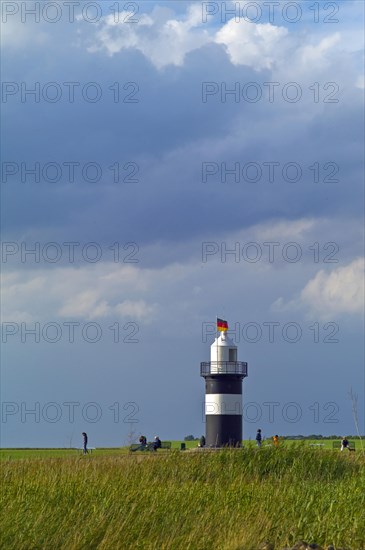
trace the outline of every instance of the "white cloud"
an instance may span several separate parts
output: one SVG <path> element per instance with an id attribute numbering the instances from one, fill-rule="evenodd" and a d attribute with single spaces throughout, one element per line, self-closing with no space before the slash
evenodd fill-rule
<path id="1" fill-rule="evenodd" d="M 324 270 L 320 270 L 313 279 L 309 281 L 300 294 L 300 298 L 303 304 L 309 306 L 311 310 L 320 314 L 322 318 L 328 318 L 334 315 L 363 313 L 364 307 L 364 258 L 358 258 L 346 266 L 335 269 L 329 273 Z"/>
<path id="2" fill-rule="evenodd" d="M 104 317 L 109 313 L 111 309 L 106 300 L 102 300 L 98 291 L 90 289 L 79 293 L 73 294 L 59 310 L 58 312 L 61 317 L 81 317 L 89 319 Z"/>
<path id="3" fill-rule="evenodd" d="M 233 311 L 237 308 L 237 317 L 244 308 L 248 315 L 266 314 L 273 300 L 272 311 L 296 313 L 300 318 L 308 311 L 324 318 L 333 318 L 336 314 L 360 312 L 363 300 L 362 285 L 363 261 L 354 259 L 358 253 L 358 245 L 350 249 L 349 255 L 341 257 L 348 264 L 341 268 L 336 264 L 323 264 L 327 269 L 318 271 L 320 263 L 333 251 L 322 247 L 330 239 L 337 240 L 340 251 L 347 248 L 347 241 L 340 240 L 340 234 L 352 241 L 356 240 L 355 225 L 340 223 L 335 234 L 330 219 L 304 219 L 269 221 L 230 233 L 202 236 L 202 241 L 186 242 L 181 249 L 172 243 L 173 255 L 166 246 L 162 249 L 154 245 L 144 251 L 146 263 L 148 257 L 159 257 L 164 254 L 171 258 L 169 263 L 151 269 L 138 264 L 133 265 L 104 262 L 79 266 L 74 265 L 33 269 L 23 265 L 21 270 L 4 273 L 2 289 L 3 293 L 2 308 L 3 319 L 8 322 L 21 322 L 77 320 L 134 320 L 143 324 L 163 320 L 167 330 L 187 316 L 206 319 L 206 315 L 220 307 Z M 284 244 L 296 241 L 303 255 L 297 263 L 288 263 L 283 257 Z M 202 261 L 203 242 L 216 240 L 216 252 Z M 250 249 L 243 253 L 245 244 L 255 242 L 261 252 L 258 261 L 248 261 L 246 257 L 255 256 L 255 250 Z M 223 262 L 222 249 L 235 250 L 236 243 L 239 247 L 239 262 L 231 253 Z M 318 238 L 321 234 L 319 259 L 315 259 L 312 245 Z M 269 252 L 268 243 L 276 243 L 275 249 Z"/>
<path id="4" fill-rule="evenodd" d="M 98 319 L 113 316 L 118 317 L 132 317 L 139 321 L 149 321 L 153 316 L 155 309 L 155 304 L 140 298 L 140 295 L 147 291 L 148 287 L 149 272 L 130 266 L 121 266 L 113 264 L 100 264 L 96 266 L 86 266 L 82 268 L 68 267 L 62 267 L 49 270 L 11 272 L 4 275 L 2 288 L 3 298 L 2 314 L 4 319 L 10 322 L 26 321 L 44 319 L 67 318 Z M 121 296 L 128 296 L 128 299 L 120 300 Z M 42 299 L 47 295 L 47 300 Z"/>
<path id="5" fill-rule="evenodd" d="M 255 24 L 245 21 L 241 21 L 237 24 L 233 18 L 216 33 L 215 42 L 225 46 L 232 64 L 237 65 L 245 65 L 250 66 L 257 70 L 272 68 L 277 58 L 283 55 L 284 44 L 283 40 L 288 34 L 287 28 L 274 26 L 270 24 Z"/>
<path id="6" fill-rule="evenodd" d="M 303 237 L 307 236 L 310 231 L 314 229 L 318 230 L 321 220 L 310 218 L 302 218 L 304 219 L 276 221 L 275 223 L 270 223 L 260 224 L 257 228 L 257 238 L 261 240 L 279 240 L 282 242 L 292 241 L 295 239 L 303 239 Z"/>
<path id="7" fill-rule="evenodd" d="M 323 68 L 333 62 L 333 57 L 332 53 L 336 45 L 341 44 L 341 34 L 337 32 L 331 35 L 326 36 L 316 44 L 312 44 L 301 46 L 298 50 L 298 61 L 305 67 L 312 68 L 314 67 L 319 68 Z"/>
<path id="8" fill-rule="evenodd" d="M 172 14 L 171 10 L 159 7 L 155 7 L 150 14 L 140 14 L 138 25 L 119 24 L 113 15 L 105 16 L 98 24 L 98 29 L 88 50 L 91 53 L 98 51 L 105 51 L 110 55 L 133 49 L 140 51 L 158 70 L 170 65 L 182 66 L 188 53 L 199 49 L 206 44 L 215 43 L 225 48 L 232 64 L 248 66 L 258 71 L 266 69 L 275 69 L 284 73 L 290 71 L 291 75 L 323 70 L 328 67 L 333 66 L 340 51 L 346 51 L 346 42 L 343 36 L 337 32 L 324 35 L 316 32 L 289 32 L 287 27 L 265 23 L 253 23 L 241 18 L 238 22 L 233 18 L 221 26 L 217 31 L 215 27 L 202 24 L 201 5 L 190 5 L 182 18 Z M 128 12 L 120 12 L 119 17 L 120 21 L 128 16 Z"/>
<path id="9" fill-rule="evenodd" d="M 26 23 L 22 23 L 19 17 L 11 17 L 9 16 L 6 21 L 1 23 L 1 41 L 2 47 L 7 47 L 15 50 L 27 48 L 31 46 L 37 46 L 41 47 L 46 45 L 50 40 L 50 34 L 46 32 L 42 29 L 41 24 L 33 21 L 29 21 Z"/>
<path id="10" fill-rule="evenodd" d="M 314 76 L 324 76 L 324 71 L 333 71 L 334 67 L 343 71 L 349 60 L 344 36 L 338 32 L 330 32 L 324 35 L 322 30 L 322 34 L 306 31 L 300 32 L 290 32 L 286 27 L 268 24 L 255 24 L 242 20 L 238 24 L 232 18 L 216 33 L 215 42 L 224 46 L 233 65 L 246 65 L 257 71 L 266 69 L 273 70 L 277 78 L 302 78 L 312 80 Z M 338 79 L 340 74 L 336 74 Z"/>
<path id="11" fill-rule="evenodd" d="M 113 316 L 120 318 L 128 317 L 140 321 L 148 322 L 153 316 L 155 309 L 155 305 L 149 305 L 145 300 L 125 300 L 121 303 L 113 304 L 113 298 L 109 298 L 109 301 L 101 298 L 100 291 L 98 293 L 90 289 L 74 296 L 65 303 L 58 311 L 58 315 L 64 318 L 69 317 L 84 318 L 92 320 Z"/>
<path id="12" fill-rule="evenodd" d="M 216 34 L 213 28 L 203 28 L 201 17 L 201 5 L 191 5 L 183 19 L 167 17 L 167 12 L 159 8 L 152 11 L 151 15 L 144 14 L 140 17 L 138 25 L 117 25 L 114 16 L 109 15 L 102 19 L 95 37 L 96 41 L 87 50 L 92 53 L 103 49 L 110 55 L 131 49 L 136 49 L 149 59 L 156 68 L 161 69 L 169 65 L 182 66 L 188 53 L 198 49 L 209 43 L 215 43 L 225 46 L 232 63 L 251 66 L 256 69 L 271 68 L 280 51 L 280 57 L 284 55 L 284 45 L 281 40 L 289 34 L 287 29 L 269 24 L 253 24 L 243 20 L 237 25 L 234 19 L 227 22 Z M 119 17 L 124 18 L 128 14 L 124 12 Z"/>
<path id="13" fill-rule="evenodd" d="M 243 20 L 237 25 L 234 19 L 230 20 L 216 33 L 214 29 L 202 24 L 201 5 L 190 5 L 183 19 L 178 19 L 171 16 L 169 11 L 159 8 L 155 8 L 150 15 L 144 14 L 140 16 L 138 25 L 121 25 L 116 22 L 114 16 L 108 15 L 101 20 L 95 36 L 95 41 L 87 50 L 92 53 L 103 49 L 110 55 L 131 49 L 139 50 L 156 68 L 161 69 L 169 65 L 182 66 L 188 53 L 198 49 L 209 43 L 215 43 L 225 46 L 232 63 L 248 65 L 258 70 L 271 67 L 278 56 L 283 57 L 285 45 L 282 41 L 288 34 L 288 29 L 268 24 L 253 24 Z M 118 18 L 123 19 L 128 13 L 123 11 Z"/>
<path id="14" fill-rule="evenodd" d="M 360 75 L 357 79 L 355 84 L 357 88 L 364 90 L 365 88 L 365 77 L 364 75 Z"/>
<path id="15" fill-rule="evenodd" d="M 150 320 L 155 312 L 156 305 L 149 305 L 143 300 L 134 301 L 126 300 L 114 307 L 114 311 L 122 317 L 126 316 L 140 320 Z"/>
<path id="16" fill-rule="evenodd" d="M 212 40 L 208 32 L 204 29 L 197 29 L 201 23 L 201 6 L 193 5 L 188 8 L 185 18 L 181 20 L 168 17 L 169 11 L 158 8 L 154 9 L 150 15 L 145 14 L 139 17 L 139 25 L 118 25 L 115 21 L 113 16 L 106 16 L 100 23 L 100 27 L 96 34 L 96 42 L 87 50 L 91 52 L 105 50 L 111 55 L 133 48 L 139 51 L 152 62 L 156 68 L 161 69 L 169 65 L 181 66 L 184 62 L 186 54 L 199 48 Z M 122 17 L 127 14 L 123 12 Z"/>
<path id="17" fill-rule="evenodd" d="M 297 296 L 291 300 L 280 297 L 272 304 L 271 310 L 275 312 L 293 312 L 304 309 L 308 310 L 309 315 L 314 315 L 324 320 L 328 320 L 345 315 L 355 315 L 364 313 L 364 258 L 357 258 L 347 265 L 335 268 L 330 271 L 322 269 L 317 272 L 315 276 L 311 278 Z"/>

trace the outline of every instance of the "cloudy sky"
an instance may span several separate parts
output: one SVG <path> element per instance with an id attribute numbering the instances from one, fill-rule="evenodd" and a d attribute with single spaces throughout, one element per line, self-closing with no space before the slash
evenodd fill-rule
<path id="1" fill-rule="evenodd" d="M 364 97 L 363 2 L 350 0 L 333 2 L 166 2 L 2 2 L 3 125 L 2 176 L 2 446 L 78 446 L 81 431 L 88 431 L 91 446 L 118 446 L 143 433 L 149 438 L 158 433 L 163 440 L 204 434 L 204 381 L 199 375 L 199 363 L 209 358 L 216 316 L 227 319 L 241 359 L 249 362 L 249 376 L 244 382 L 244 438 L 252 437 L 259 426 L 265 434 L 355 434 L 349 390 L 358 395 L 358 417 L 364 431 L 364 274 L 363 101 Z"/>

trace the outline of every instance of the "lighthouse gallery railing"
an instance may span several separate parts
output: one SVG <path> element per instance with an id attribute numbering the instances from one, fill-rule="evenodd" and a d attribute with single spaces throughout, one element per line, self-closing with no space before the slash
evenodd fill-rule
<path id="1" fill-rule="evenodd" d="M 213 361 L 209 362 L 200 362 L 200 376 L 207 376 L 217 374 L 228 374 L 239 375 L 243 377 L 247 377 L 247 369 L 248 365 L 247 362 L 241 362 L 237 361 L 233 362 L 225 361 Z"/>

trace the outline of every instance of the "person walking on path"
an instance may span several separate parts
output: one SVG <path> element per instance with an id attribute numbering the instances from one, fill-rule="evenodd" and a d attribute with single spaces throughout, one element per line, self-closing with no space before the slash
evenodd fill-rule
<path id="1" fill-rule="evenodd" d="M 87 454 L 88 452 L 87 448 L 88 438 L 87 434 L 84 432 L 82 432 L 83 440 L 83 454 Z"/>
<path id="2" fill-rule="evenodd" d="M 260 448 L 261 446 L 262 440 L 261 429 L 258 429 L 257 431 L 256 438 L 256 442 L 258 447 Z"/>
<path id="3" fill-rule="evenodd" d="M 277 447 L 279 443 L 279 437 L 280 436 L 277 435 L 273 436 L 273 442 L 275 447 Z"/>

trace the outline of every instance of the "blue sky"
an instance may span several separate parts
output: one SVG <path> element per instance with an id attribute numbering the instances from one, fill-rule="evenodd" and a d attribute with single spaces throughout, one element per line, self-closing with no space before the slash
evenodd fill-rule
<path id="1" fill-rule="evenodd" d="M 359 421 L 364 430 L 364 318 L 363 59 L 363 2 L 319 3 L 319 12 L 309 9 L 314 3 L 281 3 L 272 20 L 263 2 L 254 3 L 258 16 L 246 11 L 248 2 L 145 2 L 119 3 L 114 16 L 108 3 L 81 2 L 71 23 L 65 2 L 46 3 L 37 20 L 18 3 L 3 3 L 3 93 L 2 202 L 3 206 L 2 395 L 2 446 L 76 446 L 84 430 L 96 446 L 117 446 L 142 433 L 167 439 L 203 434 L 204 381 L 199 376 L 199 361 L 208 360 L 215 316 L 226 318 L 235 332 L 240 358 L 249 362 L 249 376 L 244 382 L 244 437 L 252 437 L 259 426 L 264 434 L 355 433 L 349 390 L 358 394 Z M 221 11 L 223 3 L 227 11 L 235 6 L 236 16 Z"/>

